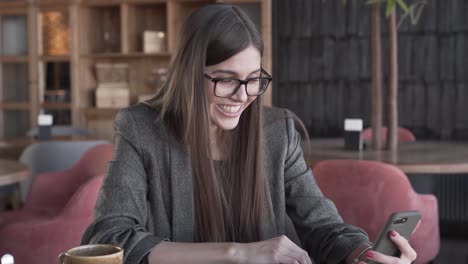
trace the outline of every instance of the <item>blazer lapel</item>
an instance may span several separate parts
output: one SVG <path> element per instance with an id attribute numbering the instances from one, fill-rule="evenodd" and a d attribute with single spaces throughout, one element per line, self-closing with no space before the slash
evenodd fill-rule
<path id="1" fill-rule="evenodd" d="M 175 143 L 176 148 L 171 148 L 171 174 L 172 202 L 173 205 L 172 210 L 172 240 L 178 242 L 193 242 L 194 238 L 193 199 L 193 195 L 192 174 L 190 157 L 186 148 L 181 143 Z"/>

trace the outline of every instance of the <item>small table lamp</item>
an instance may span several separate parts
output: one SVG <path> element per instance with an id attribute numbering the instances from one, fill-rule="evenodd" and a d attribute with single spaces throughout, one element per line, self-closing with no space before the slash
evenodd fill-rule
<path id="1" fill-rule="evenodd" d="M 41 141 L 50 140 L 51 138 L 51 132 L 53 121 L 53 115 L 41 114 L 39 115 L 38 116 L 38 140 Z"/>
<path id="2" fill-rule="evenodd" d="M 9 254 L 6 254 L 2 256 L 1 259 L 1 264 L 14 264 L 14 260 L 13 256 Z"/>
<path id="3" fill-rule="evenodd" d="M 361 119 L 345 119 L 344 126 L 344 133 L 345 149 L 352 150 L 357 150 L 361 151 L 363 148 L 363 144 L 362 137 L 361 133 L 363 129 L 363 120 Z"/>

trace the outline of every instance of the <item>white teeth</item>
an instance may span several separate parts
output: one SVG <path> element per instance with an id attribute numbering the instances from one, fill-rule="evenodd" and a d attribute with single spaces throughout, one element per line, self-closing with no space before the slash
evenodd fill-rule
<path id="1" fill-rule="evenodd" d="M 222 105 L 218 105 L 223 111 L 231 113 L 235 113 L 239 111 L 241 106 L 240 105 L 238 106 L 232 106 Z"/>

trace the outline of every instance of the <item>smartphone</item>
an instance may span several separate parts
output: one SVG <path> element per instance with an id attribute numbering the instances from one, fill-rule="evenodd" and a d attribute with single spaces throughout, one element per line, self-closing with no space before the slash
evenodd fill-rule
<path id="1" fill-rule="evenodd" d="M 421 217 L 420 211 L 403 211 L 394 213 L 389 217 L 384 227 L 381 231 L 377 238 L 376 242 L 372 250 L 391 256 L 399 257 L 401 253 L 398 248 L 389 237 L 389 232 L 393 230 L 399 233 L 399 234 L 408 240 L 416 227 Z M 367 264 L 376 264 L 376 262 L 371 261 Z"/>

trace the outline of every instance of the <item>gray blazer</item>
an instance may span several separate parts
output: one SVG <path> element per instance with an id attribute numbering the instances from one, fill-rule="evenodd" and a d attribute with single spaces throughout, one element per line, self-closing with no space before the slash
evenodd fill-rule
<path id="1" fill-rule="evenodd" d="M 85 232 L 82 243 L 107 243 L 119 245 L 125 249 L 124 263 L 138 264 L 152 248 L 163 240 L 182 242 L 193 242 L 194 230 L 191 165 L 186 147 L 178 143 L 158 115 L 157 111 L 143 103 L 119 111 L 115 121 L 116 144 L 113 160 L 109 162 L 107 173 L 98 198 L 95 211 L 95 219 Z M 292 235 L 288 231 L 288 222 L 292 221 L 302 246 L 317 263 L 341 263 L 352 250 L 361 243 L 368 243 L 368 236 L 360 229 L 343 223 L 333 203 L 323 196 L 303 158 L 300 135 L 296 131 L 291 113 L 283 109 L 264 107 L 264 133 L 263 144 L 267 199 L 272 217 L 264 227 L 265 239 L 281 235 Z"/>

